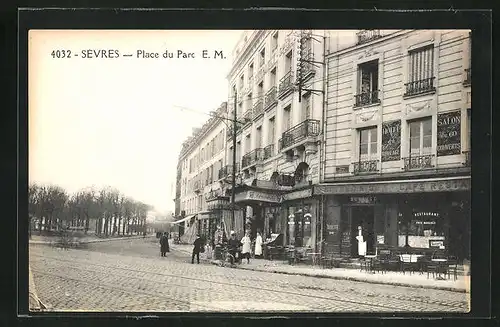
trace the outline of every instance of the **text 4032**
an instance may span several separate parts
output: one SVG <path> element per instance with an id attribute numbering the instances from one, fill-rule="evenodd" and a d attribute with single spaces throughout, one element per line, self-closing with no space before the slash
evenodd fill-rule
<path id="1" fill-rule="evenodd" d="M 71 58 L 71 50 L 53 50 L 51 54 L 52 57 L 55 58 Z"/>

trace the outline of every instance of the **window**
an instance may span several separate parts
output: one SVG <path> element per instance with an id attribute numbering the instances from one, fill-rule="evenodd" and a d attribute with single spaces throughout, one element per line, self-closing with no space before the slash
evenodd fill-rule
<path id="1" fill-rule="evenodd" d="M 291 51 L 286 55 L 285 62 L 285 74 L 287 74 L 291 71 L 292 63 L 292 51 Z"/>
<path id="2" fill-rule="evenodd" d="M 251 134 L 247 134 L 245 138 L 245 151 L 246 153 L 250 152 L 251 148 Z"/>
<path id="3" fill-rule="evenodd" d="M 261 97 L 262 99 L 263 93 L 263 81 L 261 81 L 258 85 L 258 89 L 257 94 L 258 100 L 262 100 Z"/>
<path id="4" fill-rule="evenodd" d="M 236 162 L 239 163 L 241 159 L 241 141 L 238 141 L 236 147 Z"/>
<path id="5" fill-rule="evenodd" d="M 244 86 L 244 75 L 241 75 L 240 80 L 240 91 Z"/>
<path id="6" fill-rule="evenodd" d="M 275 138 L 275 117 L 273 117 L 269 119 L 269 124 L 268 139 L 268 143 L 270 144 L 274 144 Z"/>
<path id="7" fill-rule="evenodd" d="M 416 156 L 430 154 L 432 150 L 432 118 L 431 117 L 421 120 L 413 121 L 409 123 L 410 147 L 410 156 Z"/>
<path id="8" fill-rule="evenodd" d="M 271 88 L 276 86 L 276 68 L 273 68 L 273 70 L 271 70 L 270 77 L 270 83 L 269 87 Z"/>
<path id="9" fill-rule="evenodd" d="M 248 95 L 248 107 L 247 107 L 248 109 L 247 110 L 251 109 L 253 106 L 253 95 L 254 94 L 250 93 Z"/>
<path id="10" fill-rule="evenodd" d="M 445 237 L 445 226 L 443 217 L 437 212 L 429 208 L 421 210 L 415 209 L 407 218 L 400 212 L 398 216 L 398 246 L 402 247 L 407 244 L 412 247 L 423 248 L 429 248 L 432 242 L 430 242 L 431 236 L 434 241 L 444 241 Z"/>
<path id="11" fill-rule="evenodd" d="M 249 78 L 252 78 L 254 74 L 254 65 L 252 62 L 249 66 Z"/>
<path id="12" fill-rule="evenodd" d="M 408 60 L 409 64 L 408 73 L 408 82 L 406 85 L 406 91 L 405 95 L 413 95 L 428 92 L 434 90 L 434 74 L 433 70 L 434 62 L 434 45 L 423 47 L 409 52 Z"/>
<path id="13" fill-rule="evenodd" d="M 379 77 L 378 70 L 378 60 L 368 62 L 358 65 L 358 88 L 356 97 L 356 101 L 355 105 L 360 106 L 367 105 L 379 102 L 378 95 L 378 81 Z"/>
<path id="14" fill-rule="evenodd" d="M 310 94 L 306 94 L 308 95 L 303 96 L 301 102 L 302 107 L 301 114 L 302 121 L 304 121 L 308 119 L 310 119 L 311 102 L 311 98 Z"/>
<path id="15" fill-rule="evenodd" d="M 263 66 L 265 63 L 265 48 L 263 48 L 260 53 L 260 66 Z"/>
<path id="16" fill-rule="evenodd" d="M 285 132 L 291 128 L 291 105 L 288 105 L 288 106 L 284 108 L 283 115 L 283 128 Z"/>
<path id="17" fill-rule="evenodd" d="M 361 129 L 359 133 L 360 137 L 359 153 L 359 157 L 360 161 L 373 160 L 377 159 L 378 150 L 377 133 L 377 127 L 370 127 L 372 128 Z"/>
<path id="18" fill-rule="evenodd" d="M 256 145 L 255 147 L 256 149 L 261 148 L 262 142 L 262 126 L 258 126 L 256 130 L 256 141 L 255 139 Z"/>
<path id="19" fill-rule="evenodd" d="M 278 41 L 279 31 L 278 31 L 274 33 L 271 40 L 271 48 L 273 52 L 276 51 L 276 50 L 278 46 Z"/>

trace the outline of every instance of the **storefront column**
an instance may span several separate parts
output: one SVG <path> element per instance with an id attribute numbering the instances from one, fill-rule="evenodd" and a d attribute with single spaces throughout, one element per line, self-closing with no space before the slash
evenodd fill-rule
<path id="1" fill-rule="evenodd" d="M 385 231 L 385 244 L 391 246 L 398 246 L 398 215 L 399 211 L 397 203 L 388 203 L 385 208 L 385 219 L 386 217 L 385 224 L 386 222 Z"/>

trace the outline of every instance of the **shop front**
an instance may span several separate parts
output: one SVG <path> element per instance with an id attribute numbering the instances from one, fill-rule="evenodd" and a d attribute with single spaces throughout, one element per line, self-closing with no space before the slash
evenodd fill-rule
<path id="1" fill-rule="evenodd" d="M 336 256 L 347 257 L 358 257 L 360 253 L 360 242 L 367 242 L 361 247 L 367 254 L 376 253 L 380 248 L 387 247 L 397 248 L 406 252 L 431 252 L 437 249 L 445 250 L 448 254 L 463 259 L 470 257 L 470 177 L 461 177 L 457 178 L 378 182 L 374 183 L 326 184 L 316 186 L 314 193 L 323 197 L 323 252 Z"/>

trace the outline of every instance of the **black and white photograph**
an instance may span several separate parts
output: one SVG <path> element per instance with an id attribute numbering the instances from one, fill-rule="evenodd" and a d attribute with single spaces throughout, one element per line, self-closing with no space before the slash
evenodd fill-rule
<path id="1" fill-rule="evenodd" d="M 29 199 L 29 311 L 34 312 L 100 312 L 353 313 L 470 313 L 471 275 L 471 30 L 463 29 L 254 29 L 159 30 L 31 29 L 28 35 L 28 89 Z"/>

